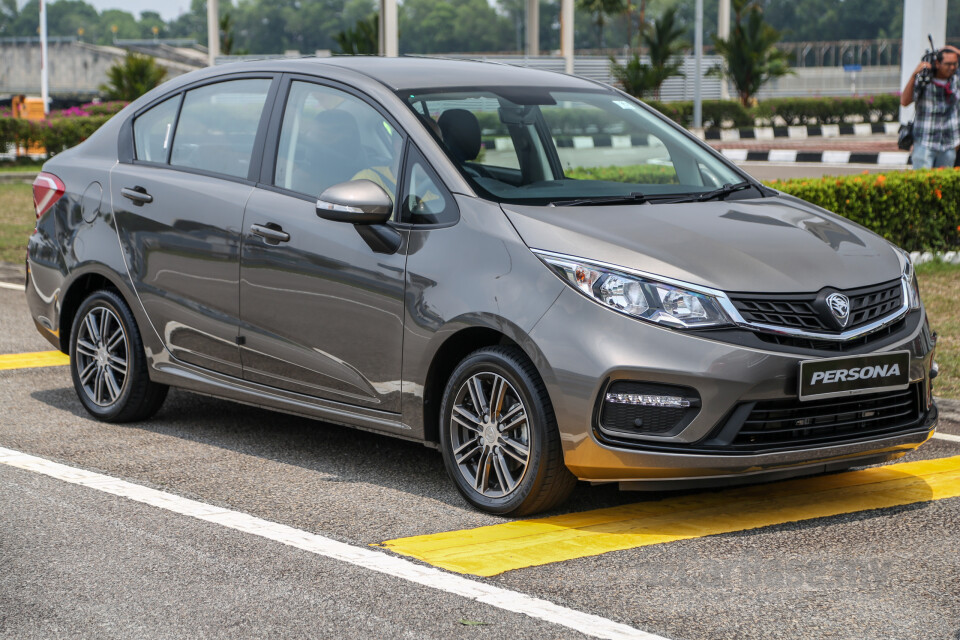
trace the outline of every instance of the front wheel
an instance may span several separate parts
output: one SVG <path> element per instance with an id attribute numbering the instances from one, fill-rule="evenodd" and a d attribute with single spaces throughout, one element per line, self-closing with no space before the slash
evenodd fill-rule
<path id="1" fill-rule="evenodd" d="M 72 377 L 77 395 L 87 411 L 99 419 L 110 422 L 126 422 L 146 419 L 157 411 L 166 397 L 168 387 L 150 381 L 142 343 L 132 312 L 120 296 L 111 290 L 101 290 L 92 294 L 81 304 L 72 327 L 70 342 L 70 360 Z"/>
<path id="2" fill-rule="evenodd" d="M 465 499 L 480 510 L 503 515 L 524 515 L 548 509 L 564 501 L 575 486 L 577 480 L 565 467 L 555 417 L 543 383 L 533 365 L 521 350 L 514 347 L 491 347 L 476 351 L 462 361 L 453 372 L 444 393 L 441 409 L 441 448 L 448 473 Z"/>

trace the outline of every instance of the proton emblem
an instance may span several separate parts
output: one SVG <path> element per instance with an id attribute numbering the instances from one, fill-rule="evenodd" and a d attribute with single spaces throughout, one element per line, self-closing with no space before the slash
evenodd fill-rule
<path id="1" fill-rule="evenodd" d="M 833 293 L 826 297 L 826 302 L 828 307 L 838 322 L 841 328 L 845 328 L 849 320 L 849 310 L 850 312 L 849 298 L 841 293 Z"/>

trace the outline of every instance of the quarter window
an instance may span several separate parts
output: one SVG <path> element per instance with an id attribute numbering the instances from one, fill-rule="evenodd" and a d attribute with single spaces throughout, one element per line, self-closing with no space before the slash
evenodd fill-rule
<path id="1" fill-rule="evenodd" d="M 402 221 L 417 224 L 442 224 L 454 222 L 459 218 L 459 211 L 450 193 L 443 187 L 442 183 L 420 153 L 412 145 L 408 157 L 405 177 L 406 193 L 403 202 Z"/>
<path id="2" fill-rule="evenodd" d="M 203 170 L 243 178 L 247 178 L 253 152 L 253 147 L 271 80 L 267 79 L 245 79 L 218 83 L 198 88 L 187 92 L 176 129 L 171 159 L 172 165 Z"/>
<path id="3" fill-rule="evenodd" d="M 178 95 L 163 102 L 136 118 L 133 125 L 135 144 L 135 156 L 137 160 L 161 163 L 166 163 L 168 150 L 173 137 L 173 126 L 180 100 Z"/>
<path id="4" fill-rule="evenodd" d="M 273 185 L 316 198 L 331 185 L 358 179 L 368 179 L 378 184 L 395 200 L 403 137 L 379 112 L 363 101 L 345 92 L 317 84 L 295 81 L 291 85 L 280 133 L 278 153 Z"/>

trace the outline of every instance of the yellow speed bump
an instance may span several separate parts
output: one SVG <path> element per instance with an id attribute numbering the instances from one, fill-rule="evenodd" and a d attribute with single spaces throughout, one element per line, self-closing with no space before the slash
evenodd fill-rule
<path id="1" fill-rule="evenodd" d="M 42 352 L 22 353 L 0 355 L 0 370 L 61 366 L 69 364 L 69 357 L 59 351 L 46 351 Z"/>
<path id="2" fill-rule="evenodd" d="M 680 497 L 552 517 L 512 522 L 473 529 L 389 540 L 380 546 L 457 573 L 490 576 L 516 569 L 547 564 L 638 547 L 867 510 L 884 508 L 960 496 L 960 456 L 899 464 L 846 473 Z"/>

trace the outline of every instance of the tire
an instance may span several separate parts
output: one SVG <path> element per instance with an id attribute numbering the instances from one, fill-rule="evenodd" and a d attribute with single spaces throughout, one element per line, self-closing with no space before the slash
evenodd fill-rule
<path id="1" fill-rule="evenodd" d="M 165 399 L 169 387 L 150 381 L 140 334 L 130 308 L 115 291 L 102 290 L 93 293 L 85 299 L 78 310 L 71 330 L 69 351 L 71 372 L 76 392 L 85 409 L 93 416 L 103 421 L 117 423 L 143 420 L 155 414 Z"/>
<path id="2" fill-rule="evenodd" d="M 553 410 L 543 383 L 534 366 L 520 349 L 513 347 L 491 347 L 478 350 L 466 357 L 454 370 L 445 389 L 441 406 L 440 434 L 441 450 L 447 471 L 459 491 L 468 502 L 480 510 L 501 515 L 521 516 L 549 509 L 565 501 L 577 483 L 564 464 L 562 448 Z"/>

